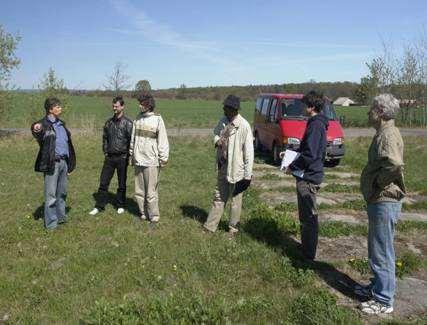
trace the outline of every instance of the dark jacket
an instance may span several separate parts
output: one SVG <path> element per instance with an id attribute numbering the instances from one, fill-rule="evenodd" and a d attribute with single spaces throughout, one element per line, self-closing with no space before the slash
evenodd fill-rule
<path id="1" fill-rule="evenodd" d="M 303 179 L 314 184 L 322 184 L 324 174 L 323 169 L 324 160 L 326 152 L 327 140 L 327 135 L 328 121 L 327 117 L 322 114 L 317 114 L 308 120 L 305 133 L 301 142 L 300 149 L 300 155 L 289 167 L 292 171 L 297 170 L 304 170 Z"/>
<path id="2" fill-rule="evenodd" d="M 105 155 L 110 154 L 115 155 L 124 154 L 128 155 L 132 132 L 133 122 L 125 116 L 118 119 L 114 116 L 107 120 L 104 126 L 103 131 L 103 151 Z"/>
<path id="3" fill-rule="evenodd" d="M 55 156 L 56 134 L 53 126 L 46 116 L 44 118 L 36 122 L 31 125 L 31 130 L 33 135 L 37 141 L 40 148 L 36 159 L 35 166 L 35 172 L 53 172 L 55 168 Z M 69 156 L 67 160 L 68 172 L 72 172 L 76 166 L 76 157 L 74 148 L 72 143 L 70 131 L 66 128 L 65 123 L 61 120 L 67 134 L 68 138 Z M 42 126 L 41 131 L 37 133 L 33 131 L 33 126 L 39 122 Z"/>

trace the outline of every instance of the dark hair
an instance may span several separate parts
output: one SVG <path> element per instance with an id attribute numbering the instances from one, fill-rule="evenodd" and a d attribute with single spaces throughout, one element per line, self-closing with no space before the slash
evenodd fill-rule
<path id="1" fill-rule="evenodd" d="M 122 96 L 117 96 L 113 98 L 112 103 L 114 104 L 118 102 L 119 102 L 121 106 L 124 106 L 125 103 Z"/>
<path id="2" fill-rule="evenodd" d="M 149 93 L 142 93 L 144 94 L 140 94 L 137 99 L 140 104 L 144 103 L 148 103 L 149 109 L 151 111 L 153 111 L 155 107 L 155 101 L 153 96 Z"/>
<path id="3" fill-rule="evenodd" d="M 61 103 L 59 99 L 55 97 L 49 97 L 45 99 L 44 107 L 47 114 L 48 114 L 52 108 L 58 105 L 61 105 Z"/>
<path id="4" fill-rule="evenodd" d="M 322 111 L 324 106 L 325 102 L 323 94 L 317 93 L 316 91 L 312 90 L 303 96 L 302 101 L 303 103 L 309 107 L 313 107 L 316 112 L 318 113 Z"/>
<path id="5" fill-rule="evenodd" d="M 224 101 L 223 103 L 224 107 L 228 107 L 233 109 L 238 110 L 240 109 L 240 98 L 236 96 L 232 95 L 228 95 Z"/>

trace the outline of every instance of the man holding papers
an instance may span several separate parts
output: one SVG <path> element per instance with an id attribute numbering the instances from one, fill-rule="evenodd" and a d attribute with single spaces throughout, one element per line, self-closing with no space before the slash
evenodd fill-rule
<path id="1" fill-rule="evenodd" d="M 306 106 L 306 114 L 309 118 L 307 122 L 306 130 L 300 145 L 299 155 L 294 153 L 294 159 L 286 169 L 286 173 L 294 175 L 296 179 L 296 184 L 299 214 L 302 248 L 302 252 L 307 259 L 314 260 L 316 253 L 318 238 L 318 219 L 316 201 L 316 195 L 323 180 L 324 173 L 323 166 L 326 150 L 327 141 L 326 134 L 328 126 L 328 120 L 326 116 L 320 114 L 324 106 L 324 100 L 322 95 L 311 91 L 303 97 L 302 101 Z"/>

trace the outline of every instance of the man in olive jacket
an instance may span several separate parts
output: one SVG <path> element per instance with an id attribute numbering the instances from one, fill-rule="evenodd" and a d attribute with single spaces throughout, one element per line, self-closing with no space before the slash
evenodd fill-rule
<path id="1" fill-rule="evenodd" d="M 67 222 L 65 210 L 65 202 L 67 194 L 67 176 L 75 169 L 76 163 L 76 158 L 74 148 L 71 139 L 71 133 L 65 126 L 65 124 L 59 117 L 62 111 L 60 100 L 54 97 L 50 97 L 45 100 L 46 117 L 32 124 L 31 129 L 33 135 L 36 139 L 40 147 L 35 164 L 35 172 L 44 172 L 44 225 L 46 229 L 55 229 L 58 224 Z"/>
<path id="2" fill-rule="evenodd" d="M 401 210 L 401 201 L 406 194 L 403 176 L 403 141 L 399 131 L 395 126 L 394 119 L 399 109 L 399 101 L 390 94 L 382 94 L 374 98 L 372 107 L 369 112 L 369 120 L 376 131 L 368 152 L 368 162 L 361 175 L 361 190 L 367 205 L 367 211 L 369 222 L 368 247 L 368 261 L 374 277 L 369 285 L 356 288 L 356 293 L 371 298 L 360 305 L 362 312 L 370 314 L 384 314 L 392 312 L 396 285 L 395 272 L 395 254 L 393 244 L 395 226 Z"/>

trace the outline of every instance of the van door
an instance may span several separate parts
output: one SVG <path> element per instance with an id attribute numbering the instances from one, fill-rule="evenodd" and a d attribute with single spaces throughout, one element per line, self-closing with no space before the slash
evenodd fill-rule
<path id="1" fill-rule="evenodd" d="M 277 102 L 278 102 L 277 98 L 272 98 L 268 117 L 266 123 L 266 147 L 270 150 L 274 149 L 273 148 L 273 143 L 279 144 L 277 140 L 280 134 L 280 129 L 278 124 L 277 113 Z"/>
<path id="2" fill-rule="evenodd" d="M 268 148 L 268 141 L 267 143 L 268 137 L 267 130 L 268 126 L 267 122 L 269 115 L 270 102 L 270 98 L 268 97 L 264 97 L 263 99 L 261 111 L 261 116 L 259 124 L 258 133 L 259 138 L 262 145 L 263 146 Z"/>

